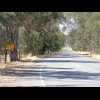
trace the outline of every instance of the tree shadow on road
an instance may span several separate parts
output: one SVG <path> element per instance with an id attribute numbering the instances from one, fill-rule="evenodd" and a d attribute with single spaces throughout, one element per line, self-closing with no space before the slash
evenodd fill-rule
<path id="1" fill-rule="evenodd" d="M 44 77 L 48 79 L 49 78 L 62 79 L 86 79 L 84 80 L 88 79 L 91 80 L 91 79 L 95 80 L 96 78 L 100 76 L 100 73 L 91 73 L 80 71 L 55 71 L 49 72 L 49 71 L 42 74 L 43 76 Z"/>
<path id="2" fill-rule="evenodd" d="M 84 61 L 86 60 L 36 60 L 33 62 L 40 63 L 46 63 L 44 62 L 49 63 L 73 63 L 71 62 L 78 63 L 100 63 L 99 61 L 94 61 L 90 60 Z"/>
<path id="3" fill-rule="evenodd" d="M 39 78 L 41 74 L 43 78 L 47 80 L 60 79 L 60 80 L 65 79 L 74 79 L 79 80 L 77 79 L 85 80 L 89 79 L 90 80 L 94 80 L 99 77 L 100 77 L 100 73 L 92 73 L 80 71 L 76 71 L 72 69 L 68 68 L 64 69 L 63 67 L 62 70 L 60 66 L 59 66 L 60 68 L 54 68 L 54 69 L 50 67 L 46 67 L 46 66 L 41 70 L 40 71 L 41 67 L 40 64 L 37 68 L 37 66 L 34 66 L 34 68 L 30 67 L 30 69 L 28 65 L 27 66 L 23 67 L 25 66 L 20 66 L 20 69 L 19 66 L 15 68 L 3 69 L 0 70 L 0 75 L 3 76 L 17 77 L 26 78 L 35 78 L 33 77 L 38 78 Z"/>
<path id="4" fill-rule="evenodd" d="M 86 56 L 79 54 L 75 55 L 77 54 L 62 54 L 58 55 L 50 55 L 44 56 L 42 57 L 42 56 L 38 58 L 44 59 L 43 58 L 52 58 L 50 59 L 54 58 L 52 59 L 56 58 L 54 59 L 58 58 L 62 58 L 60 59 L 65 58 L 65 59 L 68 58 L 73 58 L 86 57 Z M 42 61 L 46 61 L 44 60 L 32 60 L 26 59 L 28 60 L 19 60 L 22 62 L 33 62 Z"/>
<path id="5" fill-rule="evenodd" d="M 47 57 L 50 58 L 76 58 L 83 57 L 87 57 L 85 55 L 79 54 L 75 55 L 77 54 L 72 54 L 68 53 L 70 54 L 63 54 L 51 56 Z"/>

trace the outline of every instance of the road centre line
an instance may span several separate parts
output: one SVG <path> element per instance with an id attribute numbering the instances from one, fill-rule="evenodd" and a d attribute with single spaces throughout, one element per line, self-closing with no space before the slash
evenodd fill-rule
<path id="1" fill-rule="evenodd" d="M 40 79 L 43 86 L 44 87 L 46 87 L 46 85 L 43 80 L 42 74 L 43 66 L 41 66 L 40 71 Z"/>

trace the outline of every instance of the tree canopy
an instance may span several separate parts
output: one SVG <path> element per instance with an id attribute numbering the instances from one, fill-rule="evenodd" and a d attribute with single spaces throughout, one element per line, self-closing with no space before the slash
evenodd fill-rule
<path id="1" fill-rule="evenodd" d="M 67 35 L 67 40 L 70 46 L 75 50 L 80 50 L 80 48 L 81 48 L 86 51 L 92 51 L 90 52 L 100 53 L 100 12 L 0 12 L 0 53 L 4 53 L 5 47 L 5 46 L 8 42 L 9 44 L 14 43 L 15 48 L 13 49 L 15 50 L 10 50 L 10 58 L 16 60 L 18 60 L 18 54 L 19 52 L 24 53 L 32 53 L 32 55 L 38 55 L 36 54 L 42 55 L 48 52 L 48 53 L 58 51 L 66 44 L 66 37 L 62 31 L 60 29 L 59 24 L 63 24 L 63 30 L 66 30 L 66 25 L 67 27 L 67 29 L 70 30 L 68 36 Z"/>
<path id="2" fill-rule="evenodd" d="M 43 54 L 48 51 L 48 53 L 51 52 L 57 51 L 61 49 L 64 45 L 66 41 L 65 40 L 64 34 L 59 29 L 59 24 L 61 21 L 63 17 L 63 13 L 61 12 L 0 12 L 0 33 L 1 37 L 5 39 L 4 43 L 5 45 L 3 45 L 0 47 L 0 51 L 4 51 L 2 50 L 6 47 L 4 46 L 8 43 L 14 43 L 15 47 L 13 51 L 11 49 L 10 52 L 11 52 L 10 54 L 14 56 L 9 56 L 13 59 L 17 60 L 18 58 L 18 54 L 19 50 L 23 52 L 21 53 L 32 53 L 32 55 L 39 54 Z"/>
<path id="3" fill-rule="evenodd" d="M 68 41 L 71 46 L 74 50 L 80 50 L 80 48 L 83 48 L 83 50 L 88 51 L 90 51 L 94 53 L 100 53 L 100 12 L 82 12 L 72 13 L 71 11 L 70 16 L 72 17 L 73 15 L 74 22 L 74 26 L 75 24 L 77 28 L 72 29 L 69 33 L 68 36 Z M 73 21 L 72 24 L 73 26 Z"/>

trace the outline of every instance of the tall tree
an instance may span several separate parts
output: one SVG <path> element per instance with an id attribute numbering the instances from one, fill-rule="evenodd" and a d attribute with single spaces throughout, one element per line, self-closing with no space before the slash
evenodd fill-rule
<path id="1" fill-rule="evenodd" d="M 19 30 L 22 27 L 24 27 L 25 31 L 24 32 L 25 38 L 31 37 L 31 33 L 35 31 L 39 36 L 40 40 L 43 41 L 43 46 L 41 46 L 41 54 L 44 54 L 46 50 L 47 44 L 46 46 L 46 41 L 51 40 L 49 39 L 45 39 L 45 36 L 49 36 L 47 37 L 50 38 L 49 35 L 51 34 L 49 30 L 50 30 L 54 29 L 52 28 L 56 26 L 58 27 L 59 22 L 61 21 L 63 17 L 63 13 L 61 12 L 0 12 L 0 22 L 3 27 L 4 27 L 7 37 L 7 42 L 5 43 L 14 43 L 15 47 L 14 50 L 10 50 L 10 58 L 12 62 L 12 60 L 14 61 L 18 60 L 18 56 L 19 44 L 19 34 L 21 37 Z"/>

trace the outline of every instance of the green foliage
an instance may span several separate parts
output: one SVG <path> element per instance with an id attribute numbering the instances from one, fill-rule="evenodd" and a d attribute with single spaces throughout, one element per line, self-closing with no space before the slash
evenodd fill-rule
<path id="1" fill-rule="evenodd" d="M 47 51 L 53 52 L 61 50 L 61 49 L 65 44 L 66 41 L 65 38 L 64 34 L 62 33 L 58 30 L 55 29 L 57 28 L 50 30 L 46 33 L 43 34 L 43 36 L 40 36 L 38 32 L 34 31 L 26 37 L 23 37 L 24 41 L 24 46 L 25 44 L 24 51 L 26 53 L 32 53 L 32 55 L 41 54 L 45 53 Z"/>
<path id="2" fill-rule="evenodd" d="M 5 46 L 7 40 L 6 39 L 6 35 L 1 32 L 0 33 L 0 54 L 4 54 Z"/>
<path id="3" fill-rule="evenodd" d="M 0 12 L 0 24 L 1 30 L 5 30 L 6 35 L 7 34 L 9 34 L 12 36 L 9 39 L 10 42 L 14 42 L 15 44 L 15 50 L 17 57 L 18 55 L 18 50 L 22 53 L 32 53 L 32 55 L 40 54 L 44 54 L 47 50 L 48 51 L 52 52 L 60 50 L 64 45 L 66 41 L 65 40 L 63 33 L 60 31 L 58 26 L 60 21 L 61 21 L 63 17 L 63 13 L 61 12 Z M 22 31 L 20 31 L 20 28 L 23 28 Z M 8 42 L 7 40 L 6 42 Z M 15 58 L 17 58 L 16 56 Z"/>
<path id="4" fill-rule="evenodd" d="M 94 53 L 99 54 L 100 54 L 100 47 L 94 49 Z"/>
<path id="5" fill-rule="evenodd" d="M 73 16 L 75 22 L 74 22 L 77 27 L 78 28 L 72 29 L 69 33 L 68 38 L 68 42 L 74 50 L 80 50 L 80 48 L 81 48 L 86 51 L 90 51 L 96 53 L 100 53 L 100 48 L 99 50 L 100 46 L 100 12 L 91 12 L 93 13 L 89 12 L 78 12 L 73 14 L 71 14 L 71 18 Z"/>
<path id="6" fill-rule="evenodd" d="M 85 33 L 87 37 L 89 40 L 88 41 L 90 42 L 88 42 L 90 45 L 91 51 L 94 52 L 99 52 L 100 44 L 100 12 L 96 12 L 92 13 L 92 14 L 88 19 L 85 25 L 86 28 Z"/>
<path id="7" fill-rule="evenodd" d="M 47 32 L 44 36 L 45 46 L 48 48 L 45 50 L 50 50 L 52 52 L 58 51 L 64 46 L 66 41 L 65 40 L 64 34 L 56 27 L 53 28 Z"/>
<path id="8" fill-rule="evenodd" d="M 38 32 L 33 31 L 33 32 L 26 37 L 24 37 L 25 45 L 24 49 L 25 53 L 30 53 L 31 51 L 32 55 L 35 54 L 39 54 L 39 52 L 41 49 L 43 45 L 43 41 L 42 37 L 39 36 Z"/>

